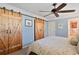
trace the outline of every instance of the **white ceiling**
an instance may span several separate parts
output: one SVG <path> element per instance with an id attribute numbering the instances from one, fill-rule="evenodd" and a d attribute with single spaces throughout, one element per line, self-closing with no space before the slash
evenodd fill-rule
<path id="1" fill-rule="evenodd" d="M 49 11 L 53 8 L 52 4 L 54 3 L 10 3 L 10 4 L 23 9 L 28 10 L 33 13 L 37 15 L 42 16 L 49 14 L 51 12 L 38 12 L 41 11 L 45 11 L 43 10 L 48 11 Z M 79 14 L 79 3 L 68 3 L 67 6 L 66 6 L 62 9 L 67 9 L 65 10 L 71 9 L 69 10 L 74 9 L 76 10 L 76 12 L 70 13 L 62 13 L 58 14 L 61 16 L 59 17 L 58 18 L 66 18 L 67 17 L 78 16 Z M 56 18 L 53 14 L 51 15 L 46 17 L 46 18 L 51 19 L 57 18 L 57 17 Z M 56 7 L 60 5 L 60 3 L 58 3 Z"/>

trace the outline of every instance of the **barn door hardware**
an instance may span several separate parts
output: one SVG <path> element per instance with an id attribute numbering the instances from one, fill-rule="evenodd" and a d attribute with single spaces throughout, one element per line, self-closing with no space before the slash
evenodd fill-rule
<path id="1" fill-rule="evenodd" d="M 11 34 L 11 30 L 7 29 L 9 30 L 6 30 L 7 35 L 8 34 Z"/>
<path id="2" fill-rule="evenodd" d="M 21 16 L 21 13 L 19 11 L 19 16 Z"/>
<path id="3" fill-rule="evenodd" d="M 4 12 L 5 13 L 6 8 L 4 7 L 3 6 Z"/>
<path id="4" fill-rule="evenodd" d="M 11 10 L 12 16 L 13 14 L 13 10 Z"/>

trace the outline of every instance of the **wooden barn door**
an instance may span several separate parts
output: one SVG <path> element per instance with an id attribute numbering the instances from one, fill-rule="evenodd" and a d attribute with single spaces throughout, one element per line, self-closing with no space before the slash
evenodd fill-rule
<path id="1" fill-rule="evenodd" d="M 21 21 L 22 23 L 21 19 L 22 19 L 20 14 L 18 13 L 13 13 L 13 15 L 10 15 L 12 13 L 9 13 L 9 22 L 8 25 L 9 23 L 8 28 L 9 40 L 9 53 L 13 52 L 22 48 L 22 40 L 21 42 L 22 37 L 21 28 L 22 28 L 21 25 L 22 25 Z"/>
<path id="2" fill-rule="evenodd" d="M 41 19 L 36 18 L 35 21 L 35 40 L 40 40 L 38 39 L 44 38 L 44 29 L 45 21 Z"/>
<path id="3" fill-rule="evenodd" d="M 7 54 L 8 52 L 8 33 L 7 35 L 8 27 L 8 15 L 7 17 L 8 12 L 6 10 L 6 14 L 3 13 L 5 13 L 3 9 L 0 9 L 0 54 Z"/>
<path id="4" fill-rule="evenodd" d="M 22 32 L 21 28 L 22 30 L 21 26 L 22 28 L 22 22 L 21 24 L 22 20 L 21 22 L 22 18 L 20 13 L 16 13 L 8 10 L 2 9 L 0 9 L 0 54 L 7 54 L 13 52 L 22 48 L 22 33 L 20 32 Z"/>

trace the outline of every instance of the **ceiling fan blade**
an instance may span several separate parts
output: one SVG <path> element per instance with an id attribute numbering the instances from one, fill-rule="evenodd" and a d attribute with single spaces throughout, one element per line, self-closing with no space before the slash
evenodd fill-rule
<path id="1" fill-rule="evenodd" d="M 58 11 L 61 10 L 63 8 L 68 4 L 65 3 L 63 3 L 55 9 Z"/>
<path id="2" fill-rule="evenodd" d="M 53 13 L 50 13 L 44 16 L 45 17 L 51 15 Z"/>
<path id="3" fill-rule="evenodd" d="M 54 13 L 56 17 L 59 17 L 59 14 L 55 12 L 56 13 Z"/>
<path id="4" fill-rule="evenodd" d="M 62 11 L 58 11 L 58 13 L 66 13 L 71 12 L 75 12 L 75 10 L 60 10 Z"/>
<path id="5" fill-rule="evenodd" d="M 49 11 L 38 11 L 41 12 L 51 12 Z"/>

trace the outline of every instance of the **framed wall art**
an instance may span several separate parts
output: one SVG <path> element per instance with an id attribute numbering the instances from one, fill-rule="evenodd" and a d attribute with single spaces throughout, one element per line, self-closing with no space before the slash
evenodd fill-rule
<path id="1" fill-rule="evenodd" d="M 25 26 L 30 27 L 32 26 L 32 20 L 26 19 L 25 20 Z"/>
<path id="2" fill-rule="evenodd" d="M 70 24 L 71 28 L 77 28 L 77 21 L 71 21 Z"/>
<path id="3" fill-rule="evenodd" d="M 63 24 L 59 23 L 58 26 L 59 29 L 62 29 L 63 28 Z"/>

